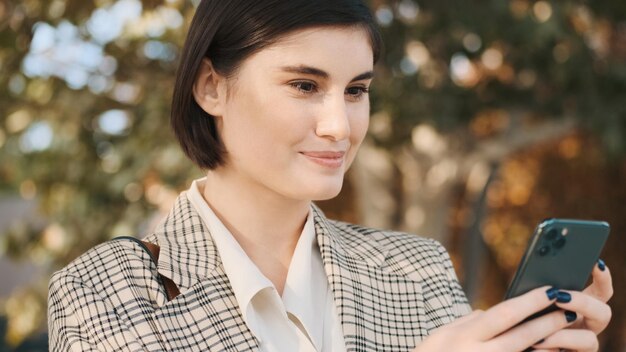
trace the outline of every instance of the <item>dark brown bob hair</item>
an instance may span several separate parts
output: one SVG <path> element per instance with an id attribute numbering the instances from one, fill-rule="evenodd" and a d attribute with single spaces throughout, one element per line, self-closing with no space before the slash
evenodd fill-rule
<path id="1" fill-rule="evenodd" d="M 381 37 L 368 7 L 360 0 L 202 0 L 199 5 L 192 20 L 181 55 L 174 88 L 170 122 L 176 137 L 186 155 L 202 169 L 214 169 L 223 164 L 226 151 L 216 129 L 214 118 L 199 107 L 192 94 L 193 86 L 203 58 L 210 59 L 215 70 L 220 74 L 227 77 L 233 76 L 244 60 L 253 54 L 270 45 L 291 32 L 317 26 L 360 26 L 368 32 L 374 55 L 374 63 L 379 59 L 382 45 Z"/>

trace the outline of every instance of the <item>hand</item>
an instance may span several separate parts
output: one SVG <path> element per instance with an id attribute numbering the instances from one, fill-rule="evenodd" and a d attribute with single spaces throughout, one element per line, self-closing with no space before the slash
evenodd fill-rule
<path id="1" fill-rule="evenodd" d="M 538 351 L 564 348 L 580 352 L 585 351 L 598 351 L 598 344 L 597 335 L 607 327 L 612 315 L 611 308 L 605 303 L 610 299 L 613 294 L 612 279 L 609 269 L 603 263 L 595 266 L 592 273 L 593 283 L 582 292 L 563 291 L 568 293 L 569 297 L 562 295 L 561 301 L 568 300 L 569 302 L 560 303 L 558 299 L 556 305 L 563 309 L 573 311 L 578 313 L 578 320 L 568 328 L 554 333 L 545 339 L 545 341 L 534 346 Z M 605 267 L 605 270 L 600 270 L 600 267 Z"/>
<path id="2" fill-rule="evenodd" d="M 563 292 L 547 287 L 542 287 L 503 302 L 485 311 L 476 311 L 436 330 L 419 345 L 412 352 L 424 352 L 447 351 L 463 352 L 478 351 L 485 352 L 522 351 L 541 340 L 553 335 L 572 324 L 573 312 L 555 311 L 524 323 L 520 324 L 525 318 L 555 303 L 557 292 Z M 574 343 L 575 349 L 589 343 L 588 336 Z"/>

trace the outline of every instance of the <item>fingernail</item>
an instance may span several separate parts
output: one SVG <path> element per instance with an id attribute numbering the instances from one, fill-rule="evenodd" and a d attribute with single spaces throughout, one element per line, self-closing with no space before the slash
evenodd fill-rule
<path id="1" fill-rule="evenodd" d="M 557 302 L 562 303 L 566 303 L 570 302 L 572 298 L 570 293 L 563 291 L 558 291 L 557 294 L 557 299 L 556 297 Z"/>
<path id="2" fill-rule="evenodd" d="M 568 323 L 570 323 L 576 320 L 577 319 L 577 315 L 575 312 L 571 311 L 565 311 L 565 316 Z"/>
<path id="3" fill-rule="evenodd" d="M 601 259 L 598 259 L 597 266 L 598 264 L 598 268 L 602 271 L 605 271 L 606 267 L 606 266 L 605 262 Z"/>
<path id="4" fill-rule="evenodd" d="M 558 288 L 554 287 L 552 287 L 546 291 L 547 297 L 550 299 L 548 300 L 553 300 L 558 297 L 557 296 L 559 291 Z"/>

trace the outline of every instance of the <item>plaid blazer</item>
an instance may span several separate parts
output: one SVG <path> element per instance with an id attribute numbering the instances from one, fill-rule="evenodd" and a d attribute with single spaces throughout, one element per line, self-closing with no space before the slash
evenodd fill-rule
<path id="1" fill-rule="evenodd" d="M 183 192 L 169 214 L 146 240 L 158 244 L 161 248 L 157 267 L 136 241 L 116 239 L 96 246 L 53 275 L 50 282 L 48 315 L 50 351 L 258 351 L 258 341 L 245 324 L 219 255 L 201 218 Z M 402 233 L 376 230 L 326 219 L 322 212 L 314 205 L 315 230 L 329 284 L 333 293 L 344 335 L 347 351 L 407 351 L 413 348 L 434 329 L 471 311 L 457 279 L 447 252 L 436 241 Z M 182 291 L 179 296 L 169 302 L 157 272 L 173 280 Z"/>

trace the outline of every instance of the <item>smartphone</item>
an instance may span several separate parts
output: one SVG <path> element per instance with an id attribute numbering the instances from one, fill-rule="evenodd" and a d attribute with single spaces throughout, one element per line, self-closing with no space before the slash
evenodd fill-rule
<path id="1" fill-rule="evenodd" d="M 605 244 L 611 228 L 607 222 L 597 221 L 562 219 L 547 219 L 539 224 L 529 242 L 528 246 L 515 275 L 507 291 L 505 299 L 518 296 L 538 287 L 549 285 L 562 289 L 579 291 L 584 288 Z"/>

